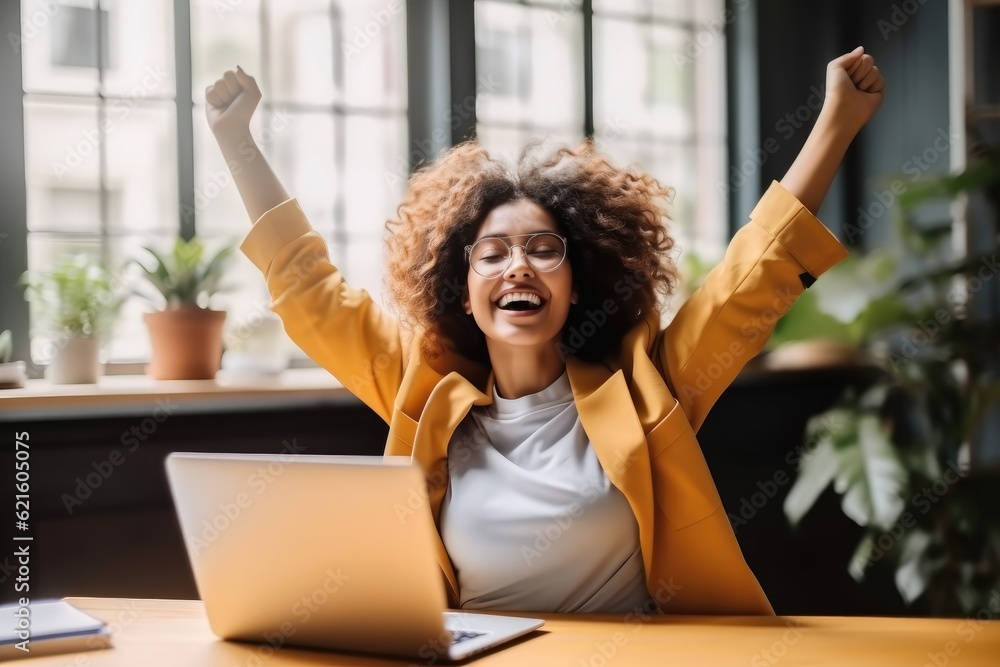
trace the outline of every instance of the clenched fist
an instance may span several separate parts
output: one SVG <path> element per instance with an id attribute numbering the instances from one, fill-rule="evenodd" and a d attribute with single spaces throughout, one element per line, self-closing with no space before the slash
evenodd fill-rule
<path id="1" fill-rule="evenodd" d="M 860 46 L 854 50 L 835 59 L 828 64 L 826 79 L 826 104 L 836 120 L 856 131 L 860 130 L 875 114 L 882 102 L 885 80 L 874 63 L 874 58 Z"/>
<path id="2" fill-rule="evenodd" d="M 250 120 L 261 98 L 261 92 L 254 78 L 243 71 L 238 65 L 235 70 L 227 70 L 220 79 L 206 89 L 206 115 L 210 128 L 220 143 L 239 140 L 249 135 Z"/>

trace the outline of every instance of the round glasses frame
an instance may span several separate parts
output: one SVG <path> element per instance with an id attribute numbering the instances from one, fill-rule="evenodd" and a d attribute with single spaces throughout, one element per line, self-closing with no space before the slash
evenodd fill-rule
<path id="1" fill-rule="evenodd" d="M 508 237 L 485 237 L 470 245 L 465 246 L 466 259 L 470 267 L 479 275 L 484 278 L 490 279 L 499 277 L 512 265 L 515 248 L 520 248 L 529 266 L 536 271 L 545 272 L 550 272 L 559 268 L 566 259 L 568 248 L 568 238 L 551 232 L 542 232 L 529 235 L 516 235 Z M 481 242 L 488 240 L 500 240 L 508 247 L 508 257 L 504 266 L 494 273 L 484 274 L 476 268 L 471 258 L 473 248 Z M 550 236 L 560 239 L 563 245 L 563 255 L 555 266 L 545 269 L 536 267 L 527 251 L 527 247 L 533 239 L 540 236 Z M 529 236 L 523 244 L 511 244 L 505 238 L 517 238 L 523 236 Z"/>

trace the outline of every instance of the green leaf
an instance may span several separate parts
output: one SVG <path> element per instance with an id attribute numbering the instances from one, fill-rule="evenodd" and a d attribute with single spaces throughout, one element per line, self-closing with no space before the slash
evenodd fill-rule
<path id="1" fill-rule="evenodd" d="M 924 181 L 923 183 L 913 185 L 899 197 L 899 205 L 904 212 L 908 212 L 918 205 L 930 199 L 937 198 L 952 199 L 960 193 L 996 183 L 1000 180 L 1000 164 L 993 161 L 984 161 L 970 167 L 961 173 Z"/>
<path id="2" fill-rule="evenodd" d="M 804 455 L 801 461 L 799 473 L 784 502 L 783 507 L 784 512 L 791 525 L 796 526 L 812 507 L 817 499 L 833 480 L 836 472 L 837 462 L 833 440 L 828 436 L 820 439 L 814 448 Z"/>
<path id="3" fill-rule="evenodd" d="M 931 574 L 929 564 L 926 559 L 927 552 L 932 542 L 931 534 L 918 528 L 909 533 L 904 539 L 900 561 L 895 573 L 895 581 L 897 589 L 908 604 L 913 602 L 923 594 L 929 583 Z"/>
<path id="4" fill-rule="evenodd" d="M 834 489 L 843 496 L 841 505 L 845 514 L 861 526 L 872 526 L 888 529 L 903 511 L 905 504 L 903 496 L 907 479 L 907 472 L 900 461 L 877 416 L 872 414 L 864 414 L 859 418 L 856 441 L 837 447 L 838 469 L 834 482 Z"/>
<path id="5" fill-rule="evenodd" d="M 875 531 L 867 530 L 851 557 L 848 568 L 848 572 L 853 579 L 859 583 L 863 581 L 868 568 L 876 559 L 876 535 Z"/>
<path id="6" fill-rule="evenodd" d="M 785 315 L 777 321 L 772 335 L 768 342 L 768 347 L 773 349 L 790 342 L 820 338 L 847 343 L 852 342 L 849 326 L 831 315 L 819 310 L 813 290 L 807 290 L 797 300 Z"/>
<path id="7" fill-rule="evenodd" d="M 876 334 L 899 324 L 913 322 L 914 314 L 907 308 L 897 294 L 888 294 L 871 301 L 859 315 L 855 321 L 848 325 L 851 341 L 858 346 Z"/>
<path id="8" fill-rule="evenodd" d="M 5 363 L 9 362 L 12 352 L 12 335 L 10 330 L 5 330 L 0 333 L 0 363 Z"/>
<path id="9" fill-rule="evenodd" d="M 202 271 L 199 279 L 201 284 L 201 290 L 210 296 L 219 290 L 218 285 L 222 277 L 225 266 L 235 250 L 235 246 L 228 246 L 221 249 L 207 264 Z"/>
<path id="10" fill-rule="evenodd" d="M 184 305 L 199 305 L 199 298 L 208 297 L 220 290 L 218 284 L 223 274 L 226 262 L 235 250 L 235 245 L 228 245 L 217 252 L 211 260 L 205 261 L 205 247 L 199 239 L 195 238 L 188 240 L 178 237 L 170 254 L 166 257 L 149 248 L 145 248 L 156 261 L 156 265 L 152 270 L 144 266 L 145 279 L 161 293 L 169 308 Z"/>
<path id="11" fill-rule="evenodd" d="M 113 286 L 107 272 L 90 258 L 83 254 L 59 258 L 50 269 L 28 272 L 25 279 L 28 286 L 25 297 L 35 303 L 50 333 L 68 335 L 98 335 L 109 329 L 120 308 L 121 296 Z"/>

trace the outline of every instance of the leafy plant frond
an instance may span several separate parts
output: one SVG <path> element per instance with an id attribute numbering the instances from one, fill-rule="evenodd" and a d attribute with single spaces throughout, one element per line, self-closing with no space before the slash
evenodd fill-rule
<path id="1" fill-rule="evenodd" d="M 872 414 L 864 414 L 859 418 L 856 437 L 837 443 L 837 470 L 834 480 L 834 488 L 842 497 L 842 511 L 860 526 L 872 526 L 887 528 L 893 524 L 905 508 L 902 496 L 907 476 L 878 417 Z"/>
<path id="2" fill-rule="evenodd" d="M 995 209 L 1000 208 L 1000 154 L 990 153 L 990 159 L 975 163 L 965 172 L 913 185 L 900 198 L 902 211 L 897 219 L 906 242 L 906 270 L 896 269 L 882 290 L 887 273 L 872 270 L 863 259 L 844 263 L 843 273 L 831 281 L 826 277 L 801 296 L 786 317 L 790 320 L 783 332 L 803 338 L 828 338 L 827 329 L 839 339 L 861 348 L 878 367 L 879 377 L 860 395 L 847 390 L 835 407 L 810 421 L 806 435 L 815 445 L 803 460 L 783 507 L 791 526 L 799 525 L 830 485 L 840 495 L 842 513 L 866 529 L 847 567 L 852 578 L 862 582 L 870 565 L 884 558 L 895 566 L 895 585 L 906 604 L 921 602 L 934 615 L 970 614 L 985 607 L 1000 585 L 1000 505 L 997 501 L 997 476 L 981 470 L 979 478 L 956 465 L 980 443 L 994 437 L 1000 426 L 1000 380 L 995 367 L 1000 322 L 973 317 L 974 294 L 995 275 L 998 246 L 980 255 L 954 260 L 947 244 L 952 224 L 941 205 L 966 191 L 979 190 Z M 795 338 L 777 336 L 771 340 L 779 344 Z M 917 211 L 926 202 L 934 205 Z"/>
<path id="3" fill-rule="evenodd" d="M 112 279 L 108 272 L 85 255 L 76 255 L 60 258 L 51 269 L 31 271 L 24 273 L 20 281 L 26 286 L 25 297 L 34 303 L 53 334 L 84 336 L 99 335 L 109 330 L 124 300 L 125 292 Z"/>
<path id="4" fill-rule="evenodd" d="M 235 245 L 227 245 L 220 250 L 209 260 L 205 260 L 205 245 L 198 239 L 185 240 L 179 236 L 169 254 L 163 254 L 150 247 L 142 248 L 153 258 L 152 269 L 136 259 L 143 272 L 145 279 L 158 293 L 168 308 L 187 306 L 200 306 L 199 300 L 206 300 L 223 289 L 221 282 L 228 264 L 235 250 Z M 137 293 L 148 298 L 146 293 Z"/>

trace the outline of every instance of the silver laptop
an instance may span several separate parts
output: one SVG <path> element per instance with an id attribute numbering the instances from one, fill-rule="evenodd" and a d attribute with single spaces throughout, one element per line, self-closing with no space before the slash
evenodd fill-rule
<path id="1" fill-rule="evenodd" d="M 419 468 L 406 458 L 276 455 L 172 453 L 165 461 L 169 482 L 194 575 L 213 632 L 223 639 L 249 641 L 276 648 L 286 645 L 400 655 L 431 663 L 443 659 L 460 660 L 537 629 L 544 621 L 531 618 L 445 611 L 446 600 L 434 544 L 434 530 L 424 478 Z"/>

